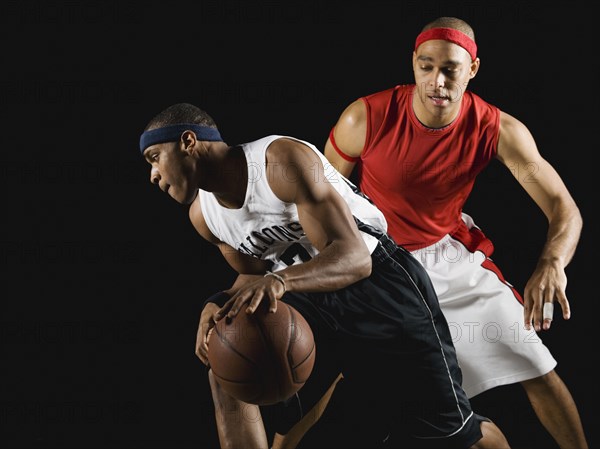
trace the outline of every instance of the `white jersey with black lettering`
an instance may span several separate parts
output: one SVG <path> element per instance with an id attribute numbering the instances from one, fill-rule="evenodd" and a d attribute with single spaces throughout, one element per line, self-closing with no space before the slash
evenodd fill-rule
<path id="1" fill-rule="evenodd" d="M 276 271 L 297 263 L 308 261 L 318 253 L 305 234 L 300 223 L 296 204 L 283 202 L 275 196 L 268 182 L 269 174 L 266 165 L 266 150 L 273 141 L 282 138 L 291 139 L 302 143 L 312 149 L 319 157 L 323 166 L 323 172 L 314 169 L 315 182 L 329 182 L 345 200 L 355 218 L 361 222 L 386 232 L 387 223 L 381 211 L 374 206 L 366 196 L 356 190 L 355 186 L 338 172 L 315 146 L 305 141 L 291 137 L 278 135 L 272 135 L 240 145 L 245 154 L 248 170 L 248 182 L 243 206 L 238 209 L 229 209 L 220 205 L 212 193 L 200 189 L 198 194 L 203 215 L 209 230 L 220 240 L 228 244 L 242 253 L 273 263 L 272 270 Z M 377 239 L 366 232 L 360 231 L 363 238 L 371 253 L 377 245 Z"/>

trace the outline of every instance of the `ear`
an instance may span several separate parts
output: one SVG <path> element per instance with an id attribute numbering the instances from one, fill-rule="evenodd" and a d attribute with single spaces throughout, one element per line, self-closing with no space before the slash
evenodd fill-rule
<path id="1" fill-rule="evenodd" d="M 471 62 L 469 76 L 470 79 L 473 79 L 476 75 L 479 69 L 480 65 L 480 60 L 477 56 L 477 58 Z"/>
<path id="2" fill-rule="evenodd" d="M 196 134 L 192 130 L 187 130 L 182 133 L 180 140 L 180 145 L 182 150 L 191 154 L 196 146 L 197 140 Z"/>

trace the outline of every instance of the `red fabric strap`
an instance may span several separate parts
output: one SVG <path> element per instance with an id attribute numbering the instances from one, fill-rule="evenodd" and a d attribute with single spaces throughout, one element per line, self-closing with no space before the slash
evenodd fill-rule
<path id="1" fill-rule="evenodd" d="M 338 147 L 335 141 L 334 136 L 334 131 L 335 127 L 331 129 L 329 136 L 330 141 L 333 147 L 338 154 L 344 159 L 349 162 L 356 162 L 361 159 L 359 158 L 361 157 L 352 157 L 347 155 L 341 151 Z"/>
<path id="2" fill-rule="evenodd" d="M 415 51 L 424 42 L 430 40 L 437 40 L 437 39 L 449 41 L 462 47 L 470 54 L 472 60 L 476 60 L 477 48 L 476 43 L 467 35 L 455 29 L 439 27 L 440 28 L 431 28 L 419 34 L 416 39 L 415 46 Z"/>

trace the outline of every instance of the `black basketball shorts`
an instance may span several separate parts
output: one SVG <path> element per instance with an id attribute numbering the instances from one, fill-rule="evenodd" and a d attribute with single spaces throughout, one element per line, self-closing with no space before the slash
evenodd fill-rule
<path id="1" fill-rule="evenodd" d="M 480 422 L 483 418 L 473 413 L 468 399 L 461 387 L 462 376 L 446 320 L 441 311 L 433 286 L 423 267 L 409 252 L 396 245 L 388 235 L 369 229 L 380 240 L 372 255 L 372 272 L 369 277 L 337 291 L 324 293 L 308 293 L 286 292 L 281 300 L 296 308 L 310 324 L 315 337 L 317 357 L 313 373 L 296 397 L 274 407 L 288 407 L 287 411 L 274 414 L 281 418 L 276 428 L 278 433 L 285 434 L 302 413 L 307 413 L 341 371 L 344 377 L 343 394 L 351 393 L 344 403 L 352 404 L 354 397 L 360 409 L 355 409 L 357 416 L 369 416 L 379 425 L 382 439 L 392 435 L 408 447 L 469 447 L 481 438 Z M 301 409 L 300 413 L 290 412 L 290 408 Z"/>

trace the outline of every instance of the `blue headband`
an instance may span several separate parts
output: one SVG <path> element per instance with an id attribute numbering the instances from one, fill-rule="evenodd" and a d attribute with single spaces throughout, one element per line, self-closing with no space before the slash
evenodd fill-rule
<path id="1" fill-rule="evenodd" d="M 182 133 L 187 130 L 192 131 L 196 134 L 197 139 L 201 141 L 222 141 L 219 131 L 215 128 L 207 126 L 195 124 L 175 124 L 143 132 L 140 138 L 140 150 L 142 154 L 150 146 L 161 143 L 178 141 L 181 137 Z"/>

